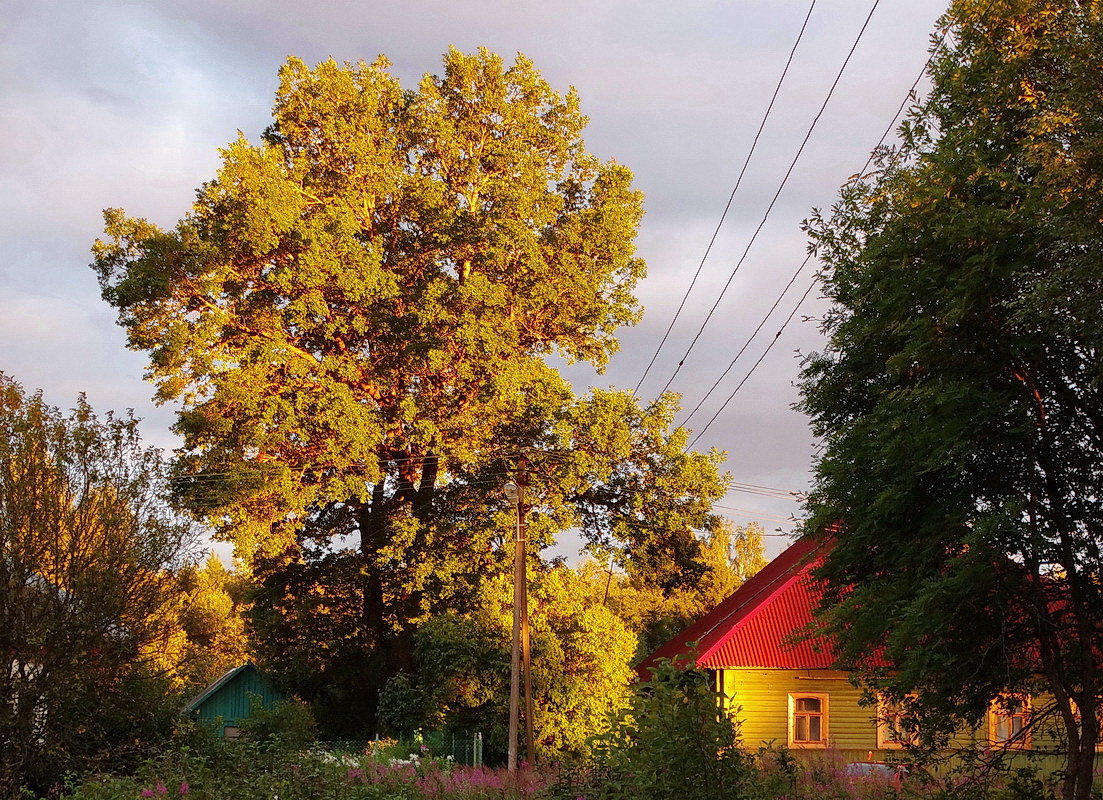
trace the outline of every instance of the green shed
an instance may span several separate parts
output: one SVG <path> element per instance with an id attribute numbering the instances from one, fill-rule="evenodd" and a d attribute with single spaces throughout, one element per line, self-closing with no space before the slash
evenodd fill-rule
<path id="1" fill-rule="evenodd" d="M 273 687 L 256 667 L 248 663 L 229 670 L 209 686 L 186 706 L 184 712 L 186 716 L 201 723 L 220 726 L 219 734 L 227 738 L 236 738 L 239 734 L 239 721 L 250 717 L 253 699 L 267 709 L 286 698 Z"/>

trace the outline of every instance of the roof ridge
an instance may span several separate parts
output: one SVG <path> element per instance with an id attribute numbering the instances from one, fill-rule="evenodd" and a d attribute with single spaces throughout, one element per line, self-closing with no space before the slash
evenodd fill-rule
<path id="1" fill-rule="evenodd" d="M 229 669 L 218 678 L 210 684 L 198 695 L 185 706 L 184 713 L 189 713 L 194 710 L 219 689 L 231 680 L 235 676 L 249 667 L 256 668 L 251 662 L 246 662 L 238 666 Z"/>

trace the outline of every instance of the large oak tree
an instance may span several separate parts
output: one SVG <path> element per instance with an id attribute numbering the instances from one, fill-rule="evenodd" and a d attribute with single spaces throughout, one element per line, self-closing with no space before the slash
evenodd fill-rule
<path id="1" fill-rule="evenodd" d="M 609 391 L 578 400 L 549 359 L 585 360 L 600 369 L 617 346 L 613 331 L 639 317 L 632 289 L 644 272 L 631 243 L 643 210 L 627 169 L 589 155 L 580 136 L 586 122 L 574 92 L 556 93 L 523 56 L 510 65 L 485 50 L 469 56 L 453 50 L 445 55 L 443 75 L 426 75 L 416 90 L 403 90 L 382 58 L 372 65 L 324 62 L 312 69 L 293 58 L 281 69 L 273 122 L 258 145 L 241 138 L 225 149 L 219 175 L 200 189 L 193 211 L 170 232 L 116 210 L 107 212 L 107 241 L 96 243 L 96 264 L 106 299 L 118 308 L 132 347 L 148 351 L 159 400 L 181 400 L 180 495 L 238 547 L 264 584 L 259 624 L 305 659 L 303 671 L 346 691 L 333 705 L 370 715 L 381 680 L 412 665 L 412 626 L 429 614 L 452 608 L 502 565 L 501 536 L 510 529 L 497 496 L 510 471 L 528 465 L 536 542 L 571 524 L 635 557 L 664 564 L 666 582 L 690 579 L 698 545 L 691 531 L 706 525 L 710 501 L 720 493 L 716 455 L 685 454 L 683 433 L 670 431 L 670 399 L 641 410 L 628 396 Z"/>

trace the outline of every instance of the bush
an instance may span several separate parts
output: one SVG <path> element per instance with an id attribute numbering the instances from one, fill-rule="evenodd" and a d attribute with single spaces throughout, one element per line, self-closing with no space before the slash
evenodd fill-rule
<path id="1" fill-rule="evenodd" d="M 737 733 L 733 720 L 721 711 L 710 675 L 701 669 L 678 667 L 666 661 L 655 670 L 651 681 L 641 685 L 625 710 L 615 715 L 609 731 L 592 740 L 595 763 L 590 767 L 564 770 L 555 790 L 558 796 L 594 800 L 631 797 L 658 800 L 709 800 L 741 796 L 753 782 L 752 759 L 736 747 Z"/>
<path id="2" fill-rule="evenodd" d="M 316 723 L 309 706 L 298 700 L 285 700 L 277 702 L 269 708 L 265 707 L 258 698 L 254 697 L 250 699 L 251 710 L 250 717 L 239 722 L 242 738 L 247 741 L 270 747 L 297 749 L 305 748 L 316 740 Z"/>

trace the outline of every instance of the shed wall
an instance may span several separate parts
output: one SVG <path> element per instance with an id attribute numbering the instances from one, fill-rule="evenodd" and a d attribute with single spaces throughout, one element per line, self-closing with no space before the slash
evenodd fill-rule
<path id="1" fill-rule="evenodd" d="M 220 717 L 225 725 L 236 725 L 238 720 L 248 718 L 250 714 L 250 696 L 256 696 L 264 706 L 268 707 L 284 698 L 282 694 L 269 687 L 257 671 L 250 668 L 242 671 L 236 675 L 217 691 L 198 706 L 196 715 L 199 720 L 212 721 Z"/>

